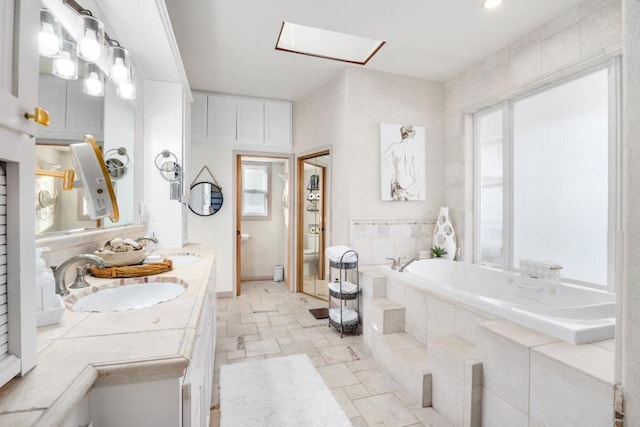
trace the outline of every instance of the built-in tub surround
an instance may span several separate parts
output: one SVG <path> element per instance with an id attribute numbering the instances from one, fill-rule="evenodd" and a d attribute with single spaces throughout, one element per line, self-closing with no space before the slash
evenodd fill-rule
<path id="1" fill-rule="evenodd" d="M 139 309 L 104 313 L 76 312 L 66 309 L 60 323 L 38 329 L 38 366 L 24 377 L 14 379 L 0 390 L 0 425 L 43 426 L 62 425 L 76 405 L 96 387 L 172 379 L 181 379 L 194 356 L 196 330 L 212 290 L 215 274 L 214 262 L 215 250 L 205 247 L 188 247 L 191 254 L 198 255 L 199 262 L 187 265 L 174 265 L 173 271 L 145 278 L 115 280 L 86 277 L 92 288 L 73 290 L 71 298 L 83 296 L 92 290 L 115 284 L 128 284 L 132 281 L 166 281 L 188 285 L 183 293 L 172 300 Z M 184 249 L 162 250 L 165 255 L 184 253 Z"/>
<path id="2" fill-rule="evenodd" d="M 587 343 L 612 338 L 614 334 L 615 320 L 615 295 L 604 291 L 565 283 L 530 278 L 513 273 L 485 267 L 474 264 L 437 259 L 418 260 L 407 267 L 402 274 L 389 270 L 389 277 L 402 280 L 411 286 L 455 300 L 495 315 L 515 322 L 574 344 Z"/>

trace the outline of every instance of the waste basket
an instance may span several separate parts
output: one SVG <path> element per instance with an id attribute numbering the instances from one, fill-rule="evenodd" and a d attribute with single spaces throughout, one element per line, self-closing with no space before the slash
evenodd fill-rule
<path id="1" fill-rule="evenodd" d="M 273 281 L 276 282 L 280 282 L 284 280 L 284 267 L 279 265 L 273 267 Z"/>

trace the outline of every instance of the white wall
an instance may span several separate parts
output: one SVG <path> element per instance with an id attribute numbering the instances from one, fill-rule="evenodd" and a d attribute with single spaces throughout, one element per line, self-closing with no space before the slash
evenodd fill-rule
<path id="1" fill-rule="evenodd" d="M 157 155 L 165 149 L 170 151 L 176 155 L 180 164 L 185 164 L 182 157 L 183 147 L 183 84 L 146 80 L 144 91 L 144 176 L 144 199 L 148 213 L 148 232 L 153 232 L 159 240 L 161 247 L 170 248 L 182 247 L 183 242 L 182 213 L 183 207 L 179 201 L 169 199 L 170 191 L 170 183 L 163 178 L 154 163 Z"/>
<path id="2" fill-rule="evenodd" d="M 387 219 L 434 218 L 444 199 L 444 169 L 443 164 L 444 150 L 444 89 L 441 83 L 351 67 L 346 69 L 325 87 L 306 99 L 294 104 L 294 133 L 295 149 L 297 153 L 308 152 L 331 146 L 331 186 L 328 196 L 329 200 L 331 228 L 327 245 L 348 244 L 350 221 L 356 219 Z M 407 202 L 381 202 L 380 197 L 380 156 L 379 127 L 381 122 L 409 124 L 426 127 L 426 200 Z"/>

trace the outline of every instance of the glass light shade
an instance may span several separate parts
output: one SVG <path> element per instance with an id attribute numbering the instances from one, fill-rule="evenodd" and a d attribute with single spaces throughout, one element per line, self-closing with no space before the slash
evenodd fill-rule
<path id="1" fill-rule="evenodd" d="M 62 37 L 61 34 L 61 28 L 58 22 L 52 14 L 46 9 L 41 9 L 40 14 L 39 50 L 40 55 L 48 57 L 56 57 L 60 53 Z"/>
<path id="2" fill-rule="evenodd" d="M 131 100 L 135 99 L 136 95 L 136 91 L 134 83 L 128 82 L 122 82 L 117 84 L 117 90 L 116 94 L 121 98 Z"/>
<path id="3" fill-rule="evenodd" d="M 85 63 L 85 76 L 83 82 L 83 92 L 88 95 L 98 97 L 104 96 L 104 91 L 105 81 L 104 76 L 102 72 L 96 64 L 92 63 Z"/>
<path id="4" fill-rule="evenodd" d="M 98 60 L 102 55 L 102 49 L 104 42 L 104 27 L 103 23 L 94 17 L 89 15 L 80 15 L 79 19 L 81 20 L 80 31 L 77 38 L 78 42 L 78 56 L 83 59 L 94 62 Z"/>
<path id="5" fill-rule="evenodd" d="M 486 9 L 493 9 L 498 7 L 503 4 L 504 0 L 482 0 L 482 7 Z"/>
<path id="6" fill-rule="evenodd" d="M 76 51 L 76 44 L 73 42 L 65 39 L 62 44 L 62 48 L 58 57 L 54 58 L 53 63 L 53 68 L 52 73 L 55 75 L 64 79 L 75 80 L 78 78 L 78 61 Z"/>
<path id="7" fill-rule="evenodd" d="M 131 69 L 128 51 L 124 48 L 120 46 L 109 46 L 109 69 L 110 77 L 114 83 L 118 84 L 122 82 L 125 82 L 130 79 Z"/>

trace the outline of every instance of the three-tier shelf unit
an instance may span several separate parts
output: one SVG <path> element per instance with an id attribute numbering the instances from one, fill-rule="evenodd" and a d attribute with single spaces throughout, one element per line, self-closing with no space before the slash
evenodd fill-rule
<path id="1" fill-rule="evenodd" d="M 360 317 L 360 307 L 359 303 L 360 295 L 358 261 L 358 255 L 356 251 L 352 250 L 348 250 L 343 253 L 339 261 L 330 260 L 330 268 L 338 271 L 338 276 L 334 281 L 329 281 L 329 296 L 328 300 L 329 318 L 329 326 L 334 328 L 339 331 L 342 339 L 344 333 L 359 333 Z M 348 273 L 351 271 L 355 273 L 355 278 L 352 282 L 348 280 Z"/>

